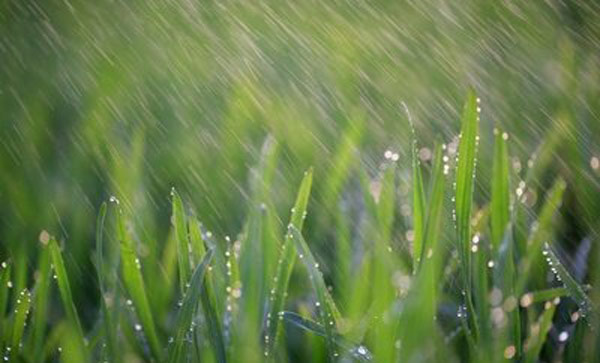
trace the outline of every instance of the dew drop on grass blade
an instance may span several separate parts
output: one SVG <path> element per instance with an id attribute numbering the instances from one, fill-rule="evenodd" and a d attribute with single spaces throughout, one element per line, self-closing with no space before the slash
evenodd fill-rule
<path id="1" fill-rule="evenodd" d="M 122 268 L 121 272 L 125 288 L 129 295 L 135 308 L 136 313 L 140 319 L 143 331 L 149 342 L 151 351 L 155 359 L 160 360 L 162 356 L 162 349 L 157 334 L 153 316 L 146 293 L 144 281 L 141 273 L 140 264 L 135 252 L 133 242 L 126 230 L 123 213 L 118 204 L 115 212 L 118 239 L 120 244 L 121 260 Z"/>
<path id="2" fill-rule="evenodd" d="M 195 318 L 198 305 L 200 301 L 200 296 L 203 292 L 202 287 L 206 270 L 212 258 L 213 251 L 209 250 L 205 255 L 201 263 L 196 268 L 192 276 L 189 287 L 186 292 L 176 320 L 174 342 L 170 347 L 168 361 L 173 363 L 178 362 L 185 361 L 186 352 L 189 346 L 186 341 L 186 335 L 194 333 Z"/>
<path id="3" fill-rule="evenodd" d="M 264 330 L 265 356 L 272 357 L 272 353 L 277 343 L 277 338 L 279 326 L 279 313 L 283 311 L 289 281 L 295 261 L 296 253 L 290 234 L 286 233 L 283 245 L 281 250 L 276 272 L 271 290 L 269 294 L 268 307 L 268 312 L 266 317 Z M 305 174 L 297 194 L 296 201 L 292 210 L 290 220 L 290 224 L 301 230 L 306 215 L 306 211 L 311 189 L 313 172 L 311 167 Z"/>

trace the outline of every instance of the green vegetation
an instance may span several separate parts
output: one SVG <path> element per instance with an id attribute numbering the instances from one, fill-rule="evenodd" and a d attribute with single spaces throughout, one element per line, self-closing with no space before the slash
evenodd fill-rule
<path id="1" fill-rule="evenodd" d="M 423 0 L 415 2 L 276 2 L 112 1 L 101 4 L 82 0 L 51 2 L 7 0 L 0 8 L 0 360 L 15 362 L 533 362 L 600 362 L 600 235 L 600 148 L 595 135 L 600 135 L 600 6 L 584 1 L 504 2 Z"/>

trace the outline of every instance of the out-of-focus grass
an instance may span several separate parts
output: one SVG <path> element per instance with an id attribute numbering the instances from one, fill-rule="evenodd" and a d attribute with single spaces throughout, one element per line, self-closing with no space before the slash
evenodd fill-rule
<path id="1" fill-rule="evenodd" d="M 594 135 L 600 134 L 599 5 L 582 1 L 501 3 L 427 1 L 388 3 L 179 2 L 115 1 L 103 4 L 78 0 L 62 3 L 10 0 L 0 4 L 0 242 L 0 283 L 0 350 L 10 359 L 166 360 L 170 337 L 181 337 L 178 302 L 184 302 L 192 271 L 210 249 L 214 254 L 193 309 L 196 330 L 184 338 L 190 360 L 326 360 L 328 351 L 362 359 L 431 361 L 479 359 L 575 359 L 598 360 L 597 316 L 580 310 L 599 303 L 598 216 L 600 210 L 599 153 Z M 296 265 L 296 247 L 285 231 L 303 171 L 314 165 L 314 185 L 304 179 L 291 220 L 322 270 L 327 299 L 333 299 L 341 314 L 333 331 L 315 314 L 315 291 L 310 286 L 309 271 Z M 458 140 L 460 111 L 470 85 L 481 99 L 479 131 Z M 541 251 L 545 243 L 556 247 L 559 275 L 569 287 L 554 279 Z M 117 195 L 122 217 L 111 207 L 104 227 L 101 203 Z M 31 291 L 30 315 L 14 314 L 24 290 Z M 462 145 L 480 136 L 476 167 Z M 42 229 L 54 235 L 49 246 L 36 242 Z M 558 306 L 542 306 L 556 297 L 563 298 Z M 402 103 L 410 110 L 415 133 L 412 129 Z M 168 200 L 172 186 L 180 193 Z M 458 197 L 453 203 L 455 178 Z"/>

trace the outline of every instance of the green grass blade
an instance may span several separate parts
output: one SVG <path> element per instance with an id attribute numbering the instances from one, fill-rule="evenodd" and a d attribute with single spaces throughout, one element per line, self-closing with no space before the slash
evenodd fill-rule
<path id="1" fill-rule="evenodd" d="M 569 294 L 567 289 L 563 287 L 553 288 L 542 290 L 530 292 L 523 294 L 520 299 L 520 305 L 525 308 L 526 308 L 535 303 L 543 302 L 552 300 L 556 298 L 560 298 L 568 295 Z"/>
<path id="2" fill-rule="evenodd" d="M 315 259 L 306 242 L 297 228 L 291 225 L 289 231 L 296 246 L 298 256 L 305 265 L 309 275 L 309 278 L 317 295 L 316 310 L 322 325 L 325 331 L 327 349 L 330 361 L 334 361 L 339 356 L 336 347 L 334 334 L 335 336 L 336 323 L 334 313 L 336 309 L 332 299 L 329 297 L 329 293 L 318 264 Z"/>
<path id="3" fill-rule="evenodd" d="M 11 266 L 6 262 L 2 262 L 0 269 L 0 346 L 4 345 L 5 330 L 8 325 L 6 321 L 5 315 L 7 307 L 10 289 L 12 287 L 12 283 L 10 279 L 11 275 Z"/>
<path id="4" fill-rule="evenodd" d="M 141 270 L 140 263 L 135 252 L 133 242 L 125 228 L 124 216 L 121 209 L 117 204 L 116 217 L 117 233 L 120 247 L 122 270 L 122 278 L 127 292 L 131 299 L 137 315 L 140 319 L 143 331 L 148 340 L 153 357 L 160 361 L 162 356 L 162 349 L 158 338 L 153 316 L 149 303 Z"/>
<path id="5" fill-rule="evenodd" d="M 571 275 L 561 262 L 552 248 L 548 243 L 545 243 L 543 253 L 552 271 L 557 279 L 562 282 L 570 297 L 576 302 L 580 309 L 580 313 L 582 317 L 591 317 L 594 312 L 592 302 L 583 289 Z"/>
<path id="6" fill-rule="evenodd" d="M 552 324 L 553 317 L 556 309 L 556 305 L 553 302 L 547 301 L 545 305 L 544 310 L 540 316 L 537 323 L 537 327 L 528 338 L 525 343 L 525 350 L 524 363 L 533 363 L 537 361 Z M 505 349 L 505 358 L 507 355 Z"/>
<path id="7" fill-rule="evenodd" d="M 12 322 L 11 349 L 11 354 L 16 354 L 19 352 L 23 337 L 23 335 L 27 321 L 27 319 L 31 305 L 31 295 L 29 291 L 25 289 L 20 292 L 17 297 L 13 320 Z"/>
<path id="8" fill-rule="evenodd" d="M 185 361 L 186 355 L 186 336 L 194 331 L 194 320 L 199 302 L 201 293 L 203 292 L 202 287 L 206 270 L 213 256 L 213 252 L 211 249 L 204 257 L 202 261 L 195 270 L 190 281 L 190 286 L 187 290 L 177 317 L 175 331 L 174 342 L 169 350 L 168 362 L 181 362 Z"/>
<path id="9" fill-rule="evenodd" d="M 172 199 L 172 222 L 175 229 L 175 233 L 177 242 L 177 249 L 179 273 L 180 293 L 185 293 L 187 285 L 191 275 L 190 258 L 188 235 L 185 213 L 182 200 L 174 187 L 171 191 Z"/>
<path id="10" fill-rule="evenodd" d="M 312 320 L 303 317 L 293 312 L 285 311 L 282 315 L 284 320 L 299 328 L 322 337 L 327 337 L 326 329 L 320 324 Z M 364 346 L 350 342 L 342 336 L 338 334 L 334 334 L 334 340 L 337 346 L 357 360 L 363 362 L 368 362 L 372 360 L 372 355 Z"/>
<path id="11" fill-rule="evenodd" d="M 479 114 L 477 98 L 473 91 L 469 91 L 462 115 L 462 125 L 458 149 L 455 192 L 455 214 L 460 264 L 462 268 L 463 288 L 465 292 L 466 305 L 471 328 L 478 337 L 478 325 L 476 321 L 476 313 L 473 308 L 471 295 L 472 277 L 472 268 L 470 252 L 471 230 L 471 221 L 477 150 Z"/>
<path id="12" fill-rule="evenodd" d="M 32 332 L 33 356 L 35 361 L 39 361 L 43 360 L 42 354 L 43 354 L 44 337 L 46 332 L 46 327 L 48 319 L 48 307 L 51 282 L 51 258 L 48 246 L 47 234 L 42 233 L 43 238 L 40 238 L 41 246 L 37 269 L 38 273 L 34 291 L 33 290 L 34 304 L 32 322 Z"/>
<path id="13" fill-rule="evenodd" d="M 289 232 L 285 237 L 274 279 L 273 285 L 269 297 L 269 306 L 265 324 L 265 356 L 272 357 L 272 353 L 277 343 L 277 338 L 279 326 L 279 313 L 283 311 L 290 277 L 295 263 L 296 252 Z M 294 205 L 290 219 L 290 224 L 301 230 L 304 220 L 311 189 L 313 172 L 311 167 L 305 174 L 297 194 L 296 201 Z"/>
<path id="14" fill-rule="evenodd" d="M 107 205 L 104 201 L 100 207 L 96 224 L 96 267 L 100 292 L 103 332 L 109 360 L 117 363 L 121 358 L 117 351 L 118 343 L 116 334 L 118 328 L 112 312 L 107 303 L 108 294 L 105 277 L 108 271 L 104 270 L 105 263 L 104 250 L 104 231 L 107 209 Z"/>
<path id="15" fill-rule="evenodd" d="M 509 196 L 510 184 L 508 155 L 506 141 L 508 137 L 507 134 L 495 129 L 494 157 L 492 170 L 491 187 L 492 192 L 491 201 L 491 240 L 494 250 L 497 250 L 502 242 L 506 227 L 509 221 Z"/>
<path id="16" fill-rule="evenodd" d="M 200 222 L 195 219 L 196 218 L 191 218 L 189 222 L 190 241 L 192 252 L 192 260 L 194 264 L 200 263 L 206 251 L 202 237 L 202 234 Z"/>
<path id="17" fill-rule="evenodd" d="M 423 253 L 423 245 L 425 242 L 423 234 L 424 234 L 426 209 L 425 202 L 425 195 L 423 183 L 420 163 L 418 159 L 417 152 L 416 140 L 413 140 L 412 152 L 413 188 L 413 273 L 416 273 L 418 267 Z"/>
<path id="18" fill-rule="evenodd" d="M 64 308 L 70 323 L 77 334 L 82 345 L 83 343 L 84 336 L 76 309 L 74 303 L 70 285 L 64 264 L 61 252 L 55 237 L 50 237 L 49 247 L 50 249 L 51 258 L 60 293 Z"/>
<path id="19" fill-rule="evenodd" d="M 531 276 L 531 270 L 537 265 L 536 262 L 541 262 L 540 258 L 543 244 L 550 236 L 550 232 L 553 228 L 552 223 L 553 217 L 562 202 L 562 197 L 566 188 L 566 183 L 562 178 L 558 178 L 549 192 L 548 192 L 537 221 L 527 241 L 527 250 L 525 255 L 522 259 L 521 268 L 517 282 L 517 293 L 522 294 L 525 290 L 528 280 Z"/>

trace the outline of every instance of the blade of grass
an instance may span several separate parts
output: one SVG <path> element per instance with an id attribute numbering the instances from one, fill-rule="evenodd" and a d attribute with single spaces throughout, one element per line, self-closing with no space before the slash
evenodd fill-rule
<path id="1" fill-rule="evenodd" d="M 43 346 L 48 314 L 49 295 L 51 283 L 51 258 L 48 246 L 47 233 L 42 232 L 41 236 L 45 238 L 40 238 L 41 246 L 37 269 L 38 273 L 35 286 L 33 293 L 34 299 L 34 304 L 32 322 L 33 324 L 32 331 L 33 357 L 35 361 L 43 361 Z"/>
<path id="2" fill-rule="evenodd" d="M 31 295 L 28 290 L 24 289 L 18 295 L 16 300 L 16 304 L 12 324 L 11 345 L 11 354 L 17 354 L 20 350 L 21 345 L 29 311 L 31 306 Z"/>
<path id="3" fill-rule="evenodd" d="M 327 337 L 326 329 L 320 324 L 312 320 L 305 318 L 298 314 L 293 312 L 285 311 L 282 315 L 284 320 L 299 328 L 322 337 Z M 372 355 L 364 346 L 350 342 L 341 335 L 335 333 L 334 340 L 337 345 L 348 354 L 362 362 L 368 362 L 372 360 Z"/>
<path id="4" fill-rule="evenodd" d="M 9 294 L 12 283 L 10 280 L 11 272 L 11 266 L 6 262 L 2 262 L 0 269 L 0 346 L 3 346 L 5 342 L 3 340 L 5 336 L 5 330 L 8 325 L 5 321 L 6 321 L 5 314 L 7 306 Z"/>
<path id="5" fill-rule="evenodd" d="M 471 220 L 476 163 L 476 157 L 478 141 L 478 125 L 479 121 L 478 102 L 475 94 L 471 89 L 468 93 L 462 116 L 462 124 L 458 149 L 455 191 L 455 212 L 458 246 L 463 286 L 465 293 L 465 303 L 470 324 L 476 339 L 479 335 L 476 314 L 473 305 L 471 289 L 472 283 L 472 267 L 470 252 L 471 230 Z"/>
<path id="6" fill-rule="evenodd" d="M 520 299 L 520 303 L 522 307 L 529 307 L 531 304 L 548 301 L 552 300 L 556 298 L 560 298 L 568 295 L 568 290 L 562 286 L 558 288 L 553 288 L 542 290 L 525 293 Z"/>
<path id="7" fill-rule="evenodd" d="M 330 361 L 335 361 L 339 354 L 337 351 L 334 337 L 336 324 L 334 313 L 336 309 L 332 299 L 328 297 L 329 293 L 321 272 L 315 259 L 306 242 L 297 228 L 293 225 L 289 227 L 289 232 L 296 246 L 298 256 L 305 265 L 308 271 L 309 277 L 317 296 L 316 309 L 320 320 L 325 332 L 327 350 Z"/>
<path id="8" fill-rule="evenodd" d="M 495 134 L 494 153 L 493 160 L 491 184 L 492 195 L 491 198 L 491 240 L 494 250 L 497 250 L 502 242 L 509 219 L 509 213 L 510 205 L 509 196 L 510 184 L 508 154 L 506 143 L 508 135 L 498 130 L 494 130 Z"/>
<path id="9" fill-rule="evenodd" d="M 268 311 L 265 323 L 265 356 L 272 359 L 272 353 L 277 344 L 279 324 L 279 313 L 283 311 L 290 277 L 295 263 L 296 253 L 290 234 L 288 233 L 285 238 L 280 255 L 273 286 L 271 290 Z M 297 194 L 296 201 L 294 205 L 290 219 L 290 225 L 296 226 L 296 228 L 301 229 L 304 221 L 312 183 L 312 177 L 313 173 L 311 168 L 305 174 Z"/>
<path id="10" fill-rule="evenodd" d="M 424 190 L 420 163 L 417 154 L 417 149 L 416 140 L 414 138 L 412 148 L 412 159 L 413 181 L 413 264 L 413 274 L 416 272 L 423 254 L 423 245 L 425 242 L 423 234 L 425 226 L 425 207 L 425 194 Z"/>
<path id="11" fill-rule="evenodd" d="M 180 362 L 185 361 L 186 353 L 186 337 L 194 328 L 195 323 L 194 320 L 202 291 L 202 287 L 206 270 L 212 258 L 213 252 L 211 249 L 205 255 L 201 263 L 196 268 L 192 276 L 189 287 L 183 299 L 183 302 L 177 317 L 175 330 L 176 330 L 174 342 L 169 350 L 168 357 L 168 362 Z"/>
<path id="12" fill-rule="evenodd" d="M 180 292 L 182 295 L 186 290 L 186 284 L 188 284 L 191 274 L 189 244 L 186 220 L 182 200 L 174 187 L 171 191 L 172 201 L 172 222 L 175 229 L 175 233 L 177 242 L 177 251 L 179 272 Z"/>
<path id="13" fill-rule="evenodd" d="M 562 282 L 570 297 L 576 302 L 580 309 L 581 317 L 590 317 L 594 312 L 592 302 L 583 289 L 571 275 L 561 262 L 552 248 L 548 243 L 545 243 L 543 253 L 546 257 L 546 260 L 551 268 L 552 271 L 558 280 Z"/>
<path id="14" fill-rule="evenodd" d="M 522 259 L 520 272 L 517 280 L 516 289 L 518 295 L 522 294 L 525 290 L 528 280 L 531 276 L 531 271 L 540 259 L 543 244 L 550 236 L 550 232 L 552 229 L 552 222 L 554 214 L 558 209 L 561 203 L 563 194 L 566 188 L 566 183 L 562 178 L 558 178 L 549 192 L 548 192 L 537 221 L 527 241 L 527 250 L 525 255 Z"/>
<path id="15" fill-rule="evenodd" d="M 107 210 L 107 205 L 104 201 L 100 207 L 99 213 L 97 218 L 96 227 L 96 267 L 99 286 L 101 296 L 100 296 L 103 332 L 108 354 L 108 360 L 115 362 L 121 361 L 121 356 L 117 353 L 118 343 L 116 335 L 117 333 L 117 324 L 112 312 L 107 303 L 108 293 L 105 278 L 106 271 L 102 268 L 105 266 L 104 255 L 104 244 L 103 239 L 105 222 Z"/>
<path id="16" fill-rule="evenodd" d="M 545 305 L 544 310 L 540 316 L 537 323 L 537 327 L 534 332 L 533 329 L 525 344 L 525 350 L 524 363 L 532 363 L 536 362 L 539 355 L 546 340 L 548 332 L 552 326 L 553 317 L 556 309 L 556 305 L 553 302 L 547 301 Z M 505 358 L 506 356 L 506 350 L 505 352 Z"/>
<path id="17" fill-rule="evenodd" d="M 51 258 L 61 297 L 68 320 L 77 334 L 80 344 L 84 344 L 84 337 L 78 315 L 75 307 L 70 285 L 64 264 L 61 252 L 55 237 L 50 237 L 49 245 Z"/>
<path id="18" fill-rule="evenodd" d="M 143 278 L 141 272 L 138 258 L 136 256 L 133 243 L 125 227 L 125 223 L 123 213 L 117 203 L 115 214 L 116 218 L 117 234 L 120 246 L 122 269 L 122 276 L 125 288 L 131 299 L 142 325 L 144 333 L 149 342 L 150 348 L 155 359 L 160 361 L 162 356 L 162 351 L 157 334 L 153 316 L 150 308 Z"/>

